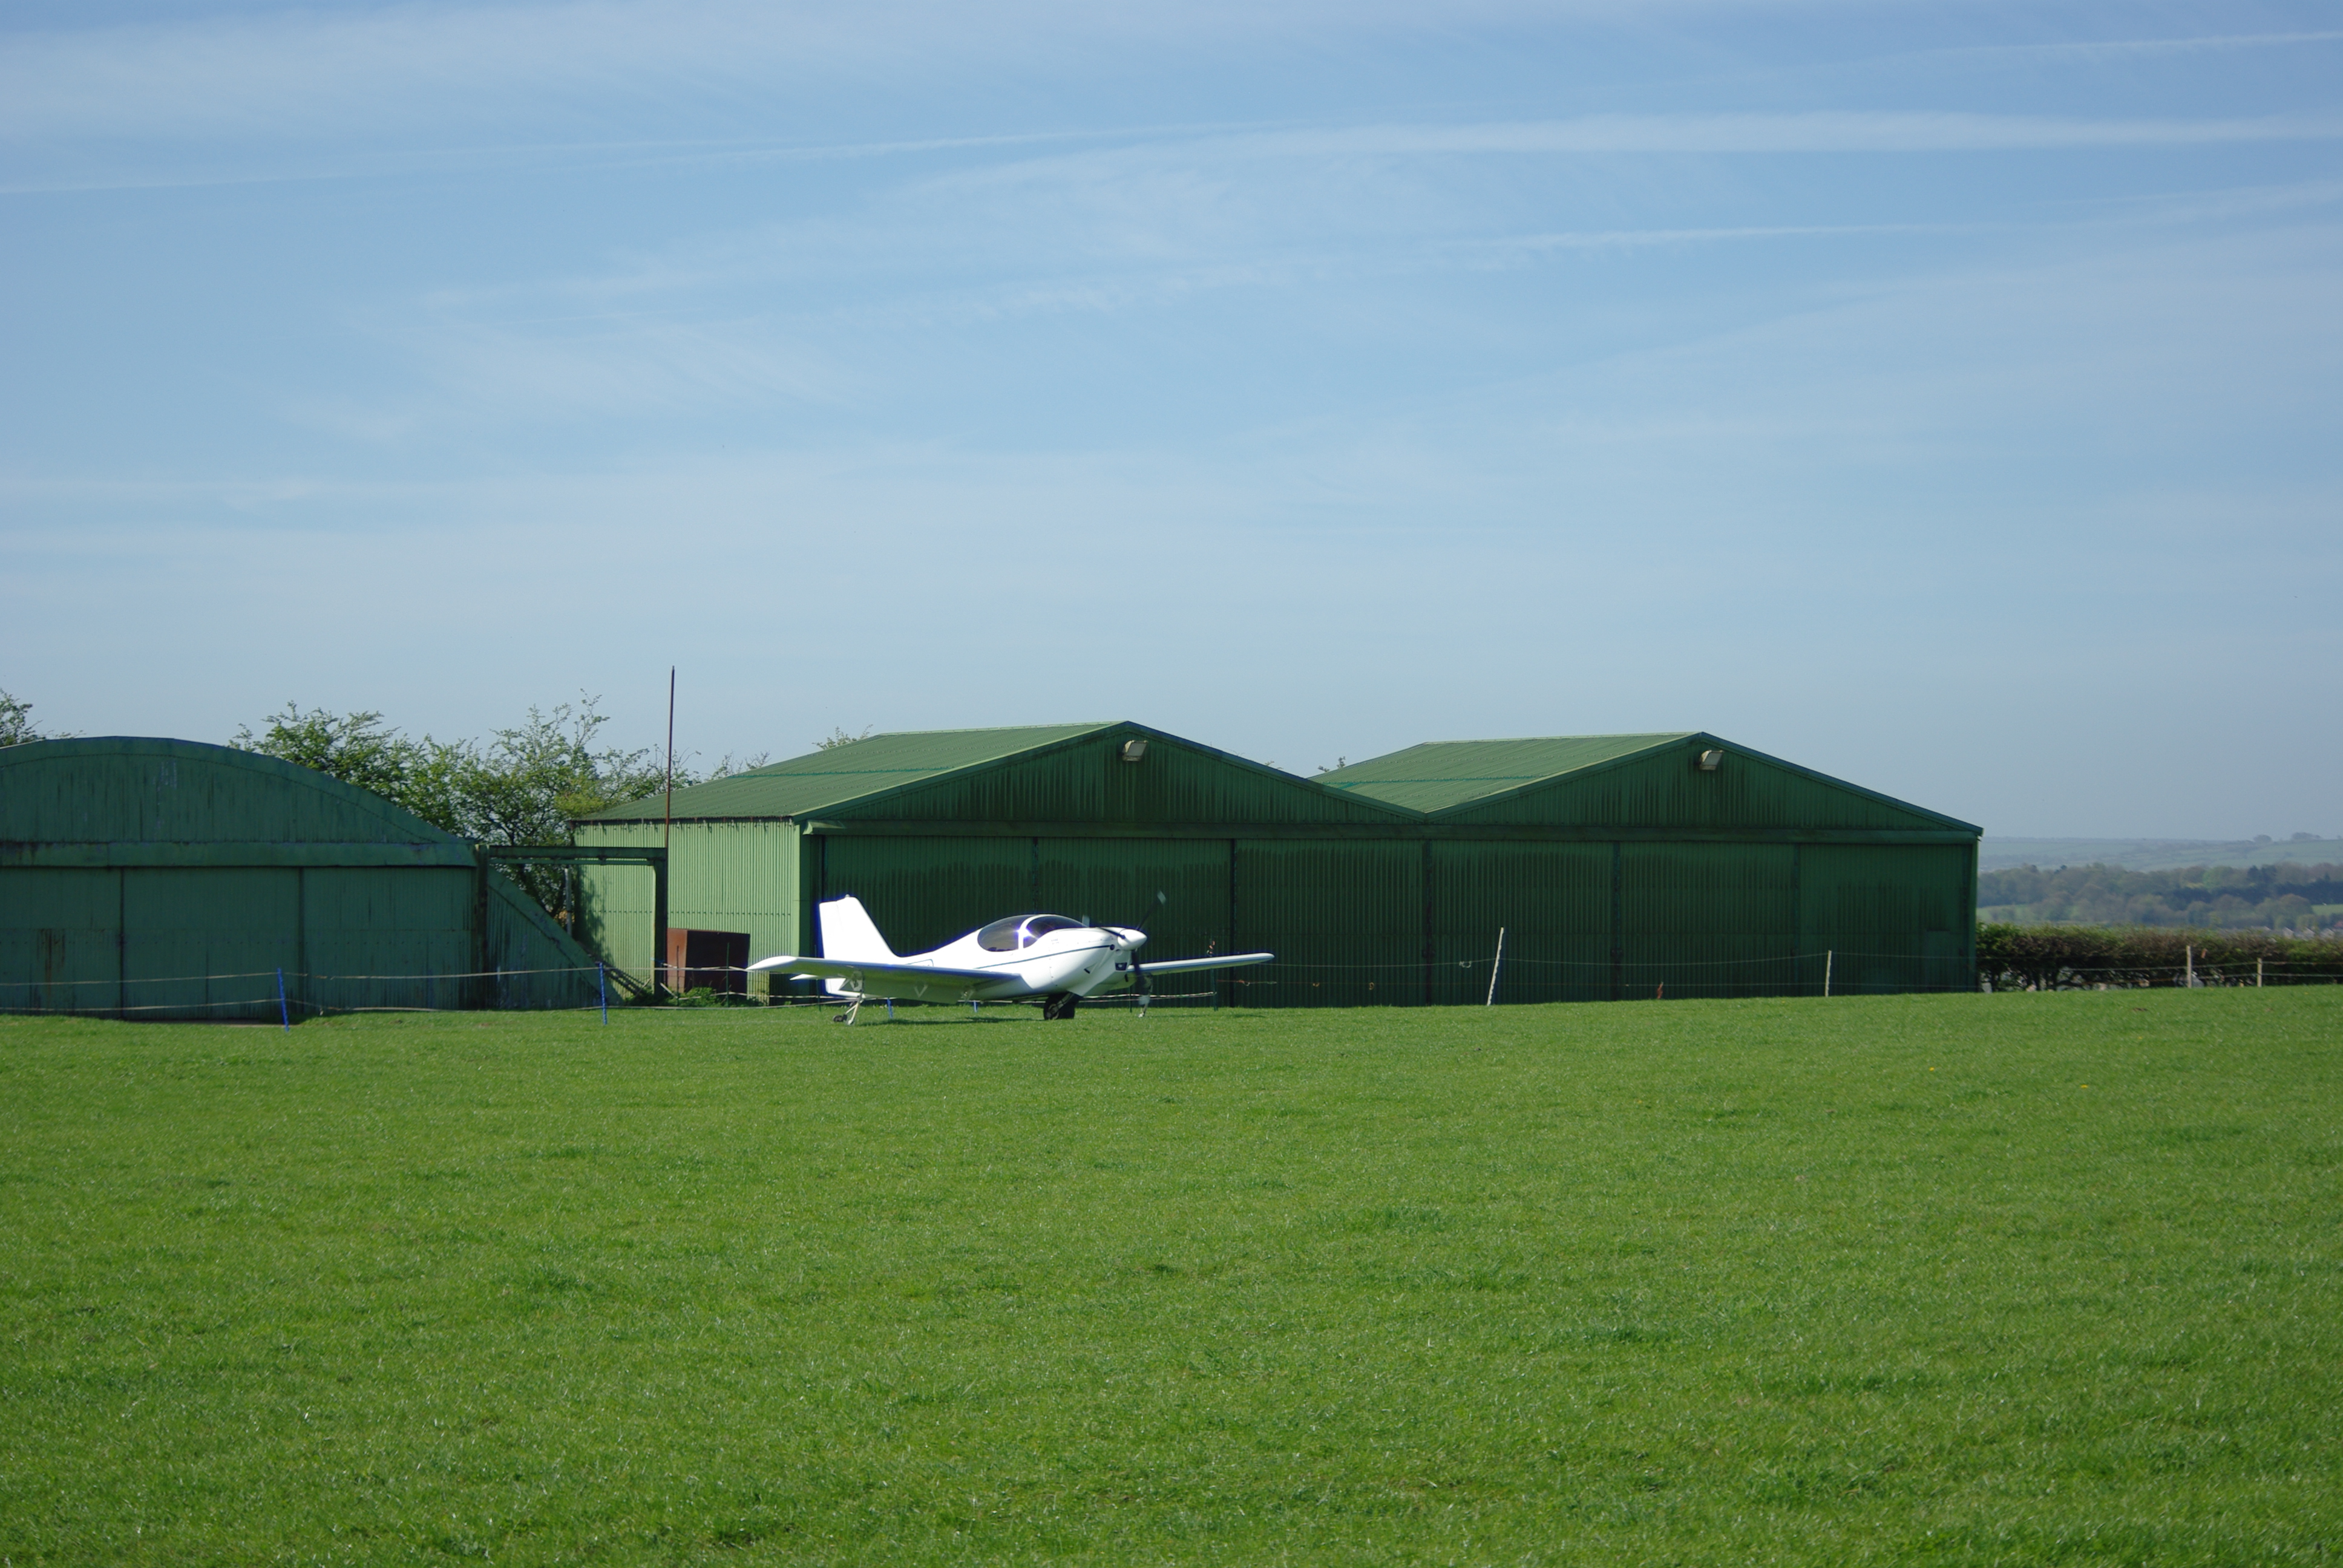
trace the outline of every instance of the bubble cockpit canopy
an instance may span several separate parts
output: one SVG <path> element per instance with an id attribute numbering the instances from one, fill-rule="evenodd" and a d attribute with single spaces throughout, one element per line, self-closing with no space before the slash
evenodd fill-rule
<path id="1" fill-rule="evenodd" d="M 1000 952 L 1014 951 L 1031 945 L 1038 938 L 1051 931 L 1083 929 L 1082 922 L 1059 915 L 1043 913 L 1003 919 L 983 927 L 977 934 L 978 944 L 985 950 Z"/>

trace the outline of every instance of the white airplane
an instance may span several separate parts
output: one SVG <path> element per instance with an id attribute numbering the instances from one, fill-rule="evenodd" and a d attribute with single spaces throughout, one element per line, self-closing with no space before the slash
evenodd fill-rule
<path id="1" fill-rule="evenodd" d="M 859 900 L 850 896 L 820 903 L 817 910 L 825 957 L 776 956 L 749 964 L 750 971 L 775 970 L 827 980 L 829 992 L 850 1002 L 843 1020 L 850 1023 L 863 1000 L 899 999 L 956 1003 L 1043 997 L 1045 1019 L 1071 1018 L 1082 999 L 1138 985 L 1143 997 L 1152 976 L 1262 963 L 1273 960 L 1269 952 L 1202 957 L 1141 965 L 1136 953 L 1148 936 L 1138 929 L 1098 926 L 1048 913 L 1013 916 L 992 922 L 927 953 L 901 957 L 892 952 Z"/>

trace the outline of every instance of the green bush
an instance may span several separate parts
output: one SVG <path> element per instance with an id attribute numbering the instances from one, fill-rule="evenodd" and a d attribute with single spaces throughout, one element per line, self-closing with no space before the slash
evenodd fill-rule
<path id="1" fill-rule="evenodd" d="M 2343 982 L 2343 940 L 2286 937 L 2271 931 L 2206 930 L 2143 926 L 2024 925 L 1980 922 L 1976 946 L 1979 978 L 1996 989 L 2070 989 L 2100 985 L 2133 986 L 2185 984 L 2192 968 L 2197 982 L 2212 986 Z"/>

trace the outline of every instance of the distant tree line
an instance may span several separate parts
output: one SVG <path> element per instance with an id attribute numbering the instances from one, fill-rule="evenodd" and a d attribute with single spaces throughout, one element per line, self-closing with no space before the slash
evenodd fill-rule
<path id="1" fill-rule="evenodd" d="M 2203 866 L 2164 871 L 2131 871 L 2102 863 L 2046 871 L 2034 866 L 1982 873 L 1978 879 L 1977 905 L 2021 923 L 2188 927 L 2192 928 L 2307 930 L 2321 924 L 2315 906 L 2343 903 L 2343 866 L 2323 863 L 2234 867 Z"/>
<path id="2" fill-rule="evenodd" d="M 2209 985 L 2343 983 L 2343 940 L 2288 936 L 2267 930 L 2207 931 L 2142 927 L 2028 926 L 1981 921 L 1977 937 L 1978 978 L 1998 990 L 2183 984 L 2192 968 L 2198 983 Z"/>

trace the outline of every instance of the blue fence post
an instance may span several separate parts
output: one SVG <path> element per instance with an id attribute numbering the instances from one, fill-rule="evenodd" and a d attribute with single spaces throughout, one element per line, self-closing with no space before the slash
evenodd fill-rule
<path id="1" fill-rule="evenodd" d="M 289 1032 L 289 1013 L 283 971 L 280 966 L 276 971 L 277 990 L 280 1006 L 280 1021 L 285 1031 Z"/>
<path id="2" fill-rule="evenodd" d="M 598 987 L 599 993 L 602 1023 L 607 1026 L 608 1020 L 607 980 L 605 965 L 598 960 Z"/>

